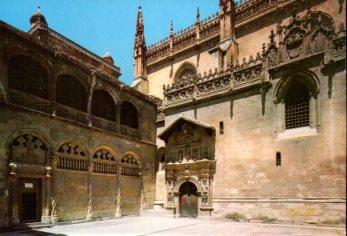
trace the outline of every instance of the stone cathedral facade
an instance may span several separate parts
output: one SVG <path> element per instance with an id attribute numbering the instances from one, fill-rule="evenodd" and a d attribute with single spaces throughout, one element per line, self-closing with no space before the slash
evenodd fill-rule
<path id="1" fill-rule="evenodd" d="M 157 129 L 157 154 L 156 197 L 155 208 L 177 216 L 199 216 L 224 217 L 228 214 L 241 214 L 248 219 L 257 219 L 265 217 L 287 222 L 324 222 L 330 220 L 344 221 L 346 197 L 346 97 L 345 42 L 345 1 L 327 0 L 302 1 L 290 0 L 259 0 L 236 3 L 230 0 L 219 0 L 220 11 L 207 19 L 201 20 L 197 10 L 196 23 L 174 34 L 172 22 L 168 37 L 147 48 L 144 37 L 144 28 L 141 9 L 139 9 L 135 47 L 135 76 L 134 87 L 146 94 L 158 96 L 162 101 L 158 108 Z"/>

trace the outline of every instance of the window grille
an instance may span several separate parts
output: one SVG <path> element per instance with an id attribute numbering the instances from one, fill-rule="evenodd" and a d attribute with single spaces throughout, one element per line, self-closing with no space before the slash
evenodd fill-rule
<path id="1" fill-rule="evenodd" d="M 299 127 L 309 126 L 309 92 L 307 88 L 303 83 L 297 81 L 289 88 L 285 97 L 285 125 L 286 129 L 298 128 Z"/>

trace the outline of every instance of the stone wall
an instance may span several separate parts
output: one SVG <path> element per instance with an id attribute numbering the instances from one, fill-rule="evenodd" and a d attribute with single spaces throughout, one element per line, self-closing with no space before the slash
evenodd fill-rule
<path id="1" fill-rule="evenodd" d="M 315 223 L 328 224 L 335 221 L 338 224 L 344 223 L 345 219 L 344 217 L 346 210 L 344 199 L 269 199 L 214 199 L 213 203 L 215 207 L 214 217 L 223 218 L 227 217 L 227 214 L 239 213 L 244 219 L 239 220 L 257 220 L 261 222 L 268 220 L 272 221 L 272 220 L 284 223 Z"/>
<path id="2" fill-rule="evenodd" d="M 132 153 L 138 157 L 141 167 L 143 183 L 143 191 L 140 190 L 140 178 L 125 177 L 121 189 L 124 202 L 124 214 L 139 214 L 141 194 L 146 196 L 146 205 L 150 208 L 155 200 L 155 160 L 156 146 L 150 143 L 103 131 L 94 128 L 76 124 L 57 117 L 52 117 L 33 111 L 18 107 L 8 106 L 2 104 L 0 108 L 0 190 L 0 201 L 1 205 L 0 210 L 1 225 L 4 226 L 8 224 L 9 191 L 9 179 L 8 156 L 7 146 L 14 133 L 19 132 L 40 134 L 47 141 L 46 145 L 56 152 L 61 144 L 67 140 L 75 142 L 82 145 L 79 147 L 85 147 L 84 151 L 88 160 L 93 154 L 97 147 L 103 146 L 107 146 L 115 152 L 116 161 L 119 162 L 125 153 Z M 65 221 L 66 220 L 85 219 L 88 211 L 88 171 L 62 170 L 58 169 L 56 179 L 57 209 L 58 207 L 59 220 Z M 114 216 L 116 207 L 115 200 L 116 175 L 108 175 L 92 173 L 92 209 L 93 217 L 107 217 Z"/>
<path id="3" fill-rule="evenodd" d="M 121 180 L 122 205 L 122 214 L 125 215 L 139 215 L 139 213 L 141 205 L 141 181 L 139 178 L 127 177 L 122 177 Z"/>
<path id="4" fill-rule="evenodd" d="M 57 177 L 57 191 L 56 189 L 57 197 L 57 206 L 58 210 L 59 220 L 63 221 L 81 219 L 85 219 L 87 213 L 88 205 L 88 194 L 87 183 L 88 173 L 79 173 L 74 171 L 70 171 L 58 170 Z"/>

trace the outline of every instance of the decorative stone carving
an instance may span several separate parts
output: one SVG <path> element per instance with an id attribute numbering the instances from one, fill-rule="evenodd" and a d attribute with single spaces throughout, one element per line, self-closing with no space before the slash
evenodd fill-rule
<path id="1" fill-rule="evenodd" d="M 48 150 L 47 146 L 41 139 L 34 135 L 30 134 L 25 134 L 17 137 L 10 145 L 10 161 L 13 162 L 23 163 L 27 164 L 31 164 L 44 165 L 48 163 Z"/>

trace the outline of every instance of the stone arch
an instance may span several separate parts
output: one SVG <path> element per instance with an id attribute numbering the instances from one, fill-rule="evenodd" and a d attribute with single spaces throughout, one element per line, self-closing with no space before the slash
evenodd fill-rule
<path id="1" fill-rule="evenodd" d="M 48 99 L 49 94 L 48 90 L 49 86 L 49 71 L 39 60 L 35 59 L 31 56 L 23 54 L 18 54 L 11 57 L 8 61 L 8 82 L 9 88 L 15 89 L 22 92 L 34 95 L 41 98 Z"/>
<path id="2" fill-rule="evenodd" d="M 13 151 L 13 150 L 11 146 L 14 142 L 18 142 L 15 140 L 21 137 L 29 135 L 35 137 L 33 140 L 35 143 L 38 139 L 46 148 L 42 150 L 45 152 L 46 150 L 46 155 L 45 160 L 40 163 L 35 163 L 38 164 L 49 164 L 52 162 L 53 156 L 53 149 L 49 138 L 43 134 L 37 131 L 30 129 L 22 129 L 14 132 L 9 136 L 5 143 L 6 156 L 9 162 L 12 157 Z M 33 158 L 38 156 L 44 153 L 37 152 L 36 153 L 33 149 L 31 153 Z M 23 153 L 21 152 L 26 150 L 23 150 L 25 149 L 21 150 L 17 150 L 18 155 L 22 153 L 23 155 L 28 153 L 29 152 Z M 27 137 L 23 137 L 27 140 L 23 140 L 23 142 L 28 142 Z M 33 148 L 36 149 L 36 148 L 38 144 L 34 144 Z M 36 164 L 34 163 L 28 163 L 31 164 Z M 22 158 L 20 157 L 15 157 L 18 158 Z"/>
<path id="3" fill-rule="evenodd" d="M 59 141 L 55 147 L 55 154 L 57 154 L 62 145 L 66 144 L 67 143 L 73 143 L 79 146 L 85 153 L 86 158 L 90 159 L 91 155 L 90 149 L 89 149 L 87 144 L 83 141 L 77 138 L 73 137 L 67 137 L 69 138 L 64 138 Z"/>
<path id="4" fill-rule="evenodd" d="M 174 75 L 174 80 L 175 84 L 177 82 L 183 81 L 181 80 L 184 79 L 189 76 L 193 74 L 196 74 L 197 72 L 196 66 L 193 63 L 189 62 L 184 62 L 176 71 Z"/>
<path id="5" fill-rule="evenodd" d="M 140 158 L 138 154 L 132 151 L 128 151 L 124 153 L 121 157 L 119 161 L 122 162 L 123 158 L 128 155 L 129 155 L 133 156 L 136 160 L 138 164 L 138 165 L 141 169 L 142 164 Z"/>
<path id="6" fill-rule="evenodd" d="M 179 192 L 181 185 L 185 183 L 186 182 L 190 182 L 195 185 L 196 189 L 197 189 L 197 193 L 200 193 L 201 191 L 201 186 L 200 182 L 196 179 L 192 177 L 184 177 L 182 178 L 181 178 L 176 182 L 174 190 L 175 193 L 179 193 Z"/>
<path id="7" fill-rule="evenodd" d="M 127 100 L 125 100 L 121 102 L 120 107 L 120 124 L 123 125 L 136 129 L 139 129 L 139 115 L 140 117 L 139 111 L 135 105 L 131 102 Z"/>
<path id="8" fill-rule="evenodd" d="M 56 95 L 56 102 L 85 112 L 87 111 L 88 97 L 88 90 L 84 84 L 85 83 L 81 83 L 80 79 L 79 79 L 72 75 L 68 74 L 62 74 L 57 77 L 56 90 L 55 89 Z"/>
<path id="9" fill-rule="evenodd" d="M 101 89 L 94 89 L 93 92 L 91 104 L 91 114 L 95 116 L 101 117 L 108 120 L 116 122 L 115 121 L 117 120 L 116 111 L 116 101 L 114 97 L 107 90 Z"/>
<path id="10" fill-rule="evenodd" d="M 91 153 L 92 153 L 91 157 L 94 158 L 97 152 L 100 151 L 105 150 L 110 154 L 111 154 L 113 158 L 105 159 L 107 160 L 119 162 L 119 158 L 118 154 L 116 150 L 106 145 L 100 145 L 96 147 L 95 147 Z M 103 152 L 103 156 L 108 154 L 104 153 Z M 102 159 L 104 159 L 103 157 Z"/>
<path id="11" fill-rule="evenodd" d="M 33 58 L 40 63 L 40 65 L 44 67 L 48 73 L 49 72 L 52 71 L 53 65 L 51 58 L 51 57 L 48 56 L 41 53 L 37 50 L 34 50 L 20 47 L 17 45 L 13 46 L 9 45 L 11 46 L 6 47 L 8 53 L 6 55 L 5 60 L 8 64 L 8 62 L 12 57 L 21 55 Z"/>
<path id="12" fill-rule="evenodd" d="M 293 74 L 289 74 L 289 73 L 282 78 L 277 84 L 274 90 L 274 97 L 273 99 L 275 103 L 277 103 L 281 102 L 284 98 L 288 90 L 294 81 L 299 80 L 307 86 L 312 96 L 316 97 L 320 90 L 320 85 L 319 81 L 317 77 L 313 72 L 306 70 L 304 71 L 300 71 Z"/>

